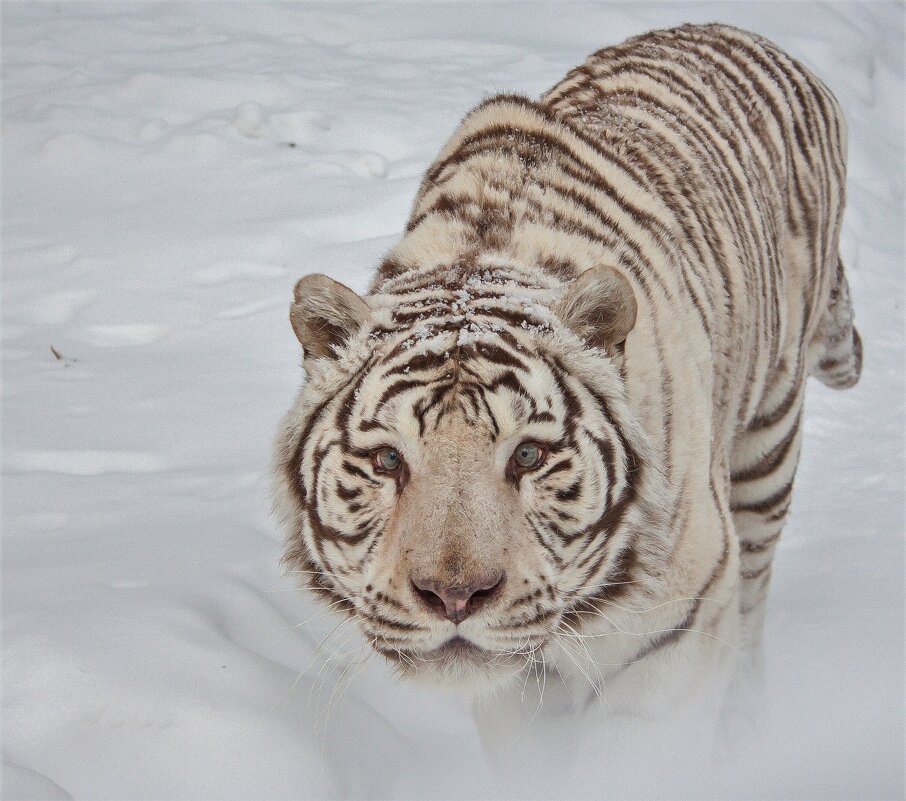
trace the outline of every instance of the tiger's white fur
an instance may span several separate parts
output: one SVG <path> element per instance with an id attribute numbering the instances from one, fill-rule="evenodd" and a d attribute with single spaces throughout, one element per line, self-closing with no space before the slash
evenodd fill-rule
<path id="1" fill-rule="evenodd" d="M 382 262 L 365 299 L 320 275 L 299 281 L 290 319 L 305 350 L 306 383 L 277 433 L 274 496 L 287 533 L 286 565 L 357 621 L 373 646 L 408 675 L 483 688 L 495 678 L 523 682 L 527 670 L 560 673 L 603 688 L 613 709 L 648 710 L 669 707 L 727 674 L 740 642 L 753 647 L 760 631 L 772 555 L 787 513 L 798 454 L 804 386 L 808 374 L 841 388 L 857 381 L 862 357 L 837 246 L 844 201 L 845 127 L 833 95 L 810 73 L 768 41 L 733 28 L 711 24 L 653 32 L 594 54 L 536 102 L 515 96 L 492 97 L 468 115 L 426 172 L 404 236 Z M 540 443 L 546 461 L 524 473 L 512 452 L 522 442 Z M 437 602 L 455 589 L 475 611 L 461 621 Z M 400 467 L 386 472 L 376 456 L 388 447 L 403 458 Z"/>

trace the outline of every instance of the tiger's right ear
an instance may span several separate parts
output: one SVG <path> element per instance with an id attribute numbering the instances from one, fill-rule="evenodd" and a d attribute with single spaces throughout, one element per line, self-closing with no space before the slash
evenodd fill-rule
<path id="1" fill-rule="evenodd" d="M 371 312 L 365 301 L 352 290 L 340 283 L 322 274 L 313 274 L 301 278 L 294 287 L 294 299 L 290 307 L 289 318 L 294 331 L 304 350 L 306 360 L 324 358 L 337 359 L 337 351 L 369 320 Z"/>

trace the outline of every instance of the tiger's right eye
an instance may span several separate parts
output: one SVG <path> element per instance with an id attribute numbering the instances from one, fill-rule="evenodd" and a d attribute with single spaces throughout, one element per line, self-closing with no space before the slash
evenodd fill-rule
<path id="1" fill-rule="evenodd" d="M 402 463 L 402 457 L 396 449 L 389 447 L 385 447 L 375 451 L 372 455 L 372 460 L 375 467 L 386 472 L 392 472 L 398 469 Z"/>
<path id="2" fill-rule="evenodd" d="M 544 457 L 544 452 L 539 446 L 532 442 L 527 441 L 520 444 L 513 453 L 512 457 L 515 463 L 523 470 L 530 470 L 540 465 Z"/>

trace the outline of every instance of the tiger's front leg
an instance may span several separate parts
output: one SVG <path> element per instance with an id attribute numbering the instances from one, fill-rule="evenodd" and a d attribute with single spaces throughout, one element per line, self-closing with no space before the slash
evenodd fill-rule
<path id="1" fill-rule="evenodd" d="M 744 656 L 755 673 L 760 671 L 762 659 L 761 645 L 772 562 L 790 507 L 793 483 L 798 462 L 801 433 L 801 413 L 804 396 L 803 383 L 791 376 L 781 385 L 785 390 L 773 404 L 769 404 L 766 411 L 758 415 L 738 442 L 734 455 L 731 477 L 731 510 L 739 543 L 740 561 L 740 607 Z"/>

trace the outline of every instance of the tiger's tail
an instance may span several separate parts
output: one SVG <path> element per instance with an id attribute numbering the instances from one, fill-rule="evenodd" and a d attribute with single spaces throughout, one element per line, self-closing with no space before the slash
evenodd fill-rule
<path id="1" fill-rule="evenodd" d="M 853 311 L 849 289 L 842 262 L 839 257 L 834 285 L 831 291 L 828 305 L 813 343 L 816 353 L 812 374 L 828 387 L 842 389 L 854 386 L 860 378 L 862 363 L 862 341 L 853 323 Z"/>

